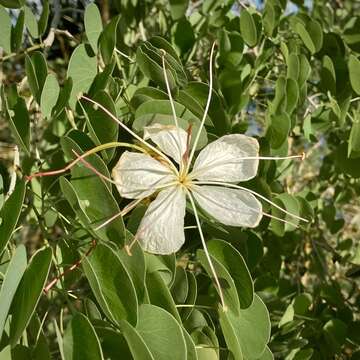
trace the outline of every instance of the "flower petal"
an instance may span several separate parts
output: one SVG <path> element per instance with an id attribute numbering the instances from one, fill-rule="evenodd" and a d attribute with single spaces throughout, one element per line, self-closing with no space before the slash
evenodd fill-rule
<path id="1" fill-rule="evenodd" d="M 262 217 L 262 205 L 252 194 L 244 190 L 233 189 L 217 186 L 192 186 L 192 192 L 199 206 L 207 212 L 211 216 L 224 225 L 250 227 L 256 227 L 259 223 Z"/>
<path id="2" fill-rule="evenodd" d="M 144 128 L 144 138 L 145 140 L 149 138 L 159 147 L 161 151 L 167 155 L 171 156 L 177 163 L 180 163 L 184 154 L 186 150 L 187 144 L 187 133 L 184 129 L 177 127 L 173 125 L 167 125 L 156 124 Z"/>
<path id="3" fill-rule="evenodd" d="M 192 179 L 233 182 L 246 181 L 256 176 L 259 160 L 257 159 L 242 159 L 248 157 L 258 157 L 259 145 L 256 139 L 240 134 L 226 135 L 207 145 L 199 154 L 195 162 L 191 175 Z"/>
<path id="4" fill-rule="evenodd" d="M 172 172 L 168 167 L 150 156 L 145 154 L 125 151 L 121 156 L 118 162 L 113 169 L 112 175 L 116 183 L 116 186 L 121 196 L 125 198 L 136 199 L 146 197 L 155 192 L 159 186 L 173 182 L 175 178 Z"/>
<path id="5" fill-rule="evenodd" d="M 155 200 L 149 206 L 139 226 L 137 233 L 138 240 L 145 251 L 157 254 L 170 254 L 176 252 L 183 244 L 185 240 L 184 229 L 184 221 L 186 201 L 185 193 L 183 188 L 179 186 L 175 186 L 161 191 Z"/>

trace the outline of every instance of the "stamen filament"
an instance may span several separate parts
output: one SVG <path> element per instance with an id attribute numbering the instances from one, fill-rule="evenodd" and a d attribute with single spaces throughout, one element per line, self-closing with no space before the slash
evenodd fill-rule
<path id="1" fill-rule="evenodd" d="M 297 215 L 291 213 L 284 209 L 280 206 L 276 204 L 262 195 L 250 189 L 238 185 L 225 182 L 217 181 L 193 181 L 192 183 L 196 185 L 214 185 L 228 187 L 247 191 L 252 194 L 260 198 L 273 206 L 284 213 L 295 218 L 305 222 L 309 222 L 310 221 Z"/>
<path id="2" fill-rule="evenodd" d="M 191 203 L 196 221 L 198 230 L 205 254 L 215 281 L 216 286 L 217 286 L 221 303 L 224 310 L 227 308 L 225 302 L 221 286 L 216 272 L 206 245 L 205 239 L 202 230 L 200 220 L 198 214 L 193 197 L 192 198 L 191 192 L 187 190 L 187 193 Z"/>
<path id="3" fill-rule="evenodd" d="M 104 112 L 114 121 L 118 124 L 131 135 L 136 139 L 159 155 L 161 157 L 168 163 L 174 172 L 175 174 L 179 174 L 177 169 L 170 159 L 163 153 L 143 139 L 117 118 L 107 109 L 104 106 L 97 102 L 83 95 L 82 94 L 81 98 L 93 104 L 98 107 Z"/>
<path id="4" fill-rule="evenodd" d="M 282 219 L 278 217 L 265 212 L 262 212 L 263 215 L 270 218 L 275 219 L 286 224 L 292 225 L 293 226 L 297 228 L 299 227 L 299 225 L 295 224 L 284 219 Z"/>
<path id="5" fill-rule="evenodd" d="M 203 127 L 204 127 L 205 122 L 208 112 L 211 100 L 212 95 L 213 81 L 213 61 L 214 51 L 216 43 L 214 42 L 212 46 L 210 55 L 209 76 L 209 91 L 204 113 L 194 141 L 190 155 L 186 166 L 186 175 L 189 171 L 189 169 L 196 150 L 197 145 L 199 141 L 201 132 Z"/>

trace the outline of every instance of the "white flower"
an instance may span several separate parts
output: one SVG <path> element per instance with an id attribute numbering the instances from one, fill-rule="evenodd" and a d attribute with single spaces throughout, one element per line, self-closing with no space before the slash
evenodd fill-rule
<path id="1" fill-rule="evenodd" d="M 211 143 L 201 150 L 190 171 L 185 158 L 187 150 L 187 135 L 186 131 L 175 126 L 156 125 L 145 128 L 145 138 L 151 139 L 163 153 L 173 158 L 179 166 L 179 170 L 175 169 L 161 158 L 156 159 L 146 154 L 125 151 L 113 170 L 113 177 L 118 190 L 122 197 L 132 199 L 145 198 L 159 191 L 155 199 L 148 208 L 141 222 L 136 237 L 145 251 L 158 254 L 169 254 L 178 251 L 185 241 L 184 230 L 184 220 L 187 196 L 192 203 L 194 201 L 212 217 L 223 224 L 233 226 L 254 227 L 258 225 L 262 217 L 262 205 L 253 194 L 246 190 L 229 188 L 228 185 L 251 179 L 256 176 L 259 160 L 259 146 L 256 139 L 240 134 L 226 135 Z"/>

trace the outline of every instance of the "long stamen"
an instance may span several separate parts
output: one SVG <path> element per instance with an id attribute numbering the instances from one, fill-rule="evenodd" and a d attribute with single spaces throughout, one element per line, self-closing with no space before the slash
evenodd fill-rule
<path id="1" fill-rule="evenodd" d="M 179 174 L 177 169 L 169 158 L 163 153 L 143 139 L 138 135 L 122 122 L 113 115 L 109 110 L 99 103 L 83 95 L 82 94 L 81 98 L 93 104 L 99 108 L 104 112 L 114 121 L 118 124 L 131 135 L 140 142 L 145 145 L 156 153 L 166 161 L 175 173 L 175 174 Z"/>
<path id="2" fill-rule="evenodd" d="M 74 166 L 80 161 L 88 156 L 93 154 L 110 148 L 119 147 L 126 147 L 130 148 L 135 149 L 144 153 L 146 153 L 145 149 L 133 144 L 131 144 L 120 142 L 112 142 L 103 144 L 96 147 L 87 151 L 83 154 L 75 159 L 63 168 L 57 170 L 53 170 L 42 172 L 38 172 L 25 177 L 30 181 L 35 177 L 52 176 L 61 174 L 69 170 Z"/>
<path id="3" fill-rule="evenodd" d="M 166 69 L 165 58 L 166 53 L 165 50 L 161 49 L 162 53 L 162 63 L 163 73 L 165 81 L 167 92 L 169 99 L 173 115 L 174 121 L 176 128 L 177 129 L 179 129 L 178 121 L 175 107 L 171 92 Z M 177 143 L 179 152 L 180 169 L 180 173 L 183 165 L 182 159 L 181 140 L 179 131 L 177 130 L 177 135 L 178 139 Z"/>
<path id="4" fill-rule="evenodd" d="M 191 203 L 196 221 L 200 237 L 204 250 L 205 254 L 215 281 L 218 290 L 221 303 L 224 310 L 226 309 L 226 306 L 221 286 L 210 255 L 208 251 L 204 237 L 202 230 L 200 221 L 195 204 L 194 200 L 190 192 L 187 189 L 187 193 Z"/>
<path id="5" fill-rule="evenodd" d="M 210 55 L 209 76 L 209 91 L 204 113 L 198 130 L 194 141 L 190 155 L 188 162 L 186 166 L 186 173 L 188 173 L 190 166 L 196 150 L 197 145 L 199 141 L 201 132 L 205 122 L 208 112 L 211 100 L 212 95 L 213 81 L 213 61 L 214 51 L 216 43 L 214 42 L 212 46 Z"/>
<path id="6" fill-rule="evenodd" d="M 243 190 L 248 192 L 258 197 L 267 202 L 276 208 L 284 213 L 297 219 L 305 222 L 309 222 L 310 221 L 297 215 L 291 213 L 284 209 L 280 206 L 276 204 L 262 195 L 250 189 L 237 185 L 225 182 L 217 181 L 194 181 L 191 183 L 198 185 L 214 185 L 228 187 Z"/>
<path id="7" fill-rule="evenodd" d="M 282 219 L 278 217 L 265 212 L 262 212 L 263 215 L 270 218 L 275 219 L 286 224 L 291 225 L 297 228 L 300 226 L 289 221 Z"/>

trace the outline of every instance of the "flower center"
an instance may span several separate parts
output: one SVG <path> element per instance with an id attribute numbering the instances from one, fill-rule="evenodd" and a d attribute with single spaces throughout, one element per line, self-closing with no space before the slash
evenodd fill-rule
<path id="1" fill-rule="evenodd" d="M 191 184 L 191 180 L 187 173 L 185 172 L 183 172 L 179 174 L 178 177 L 179 184 L 187 188 L 189 188 Z"/>

